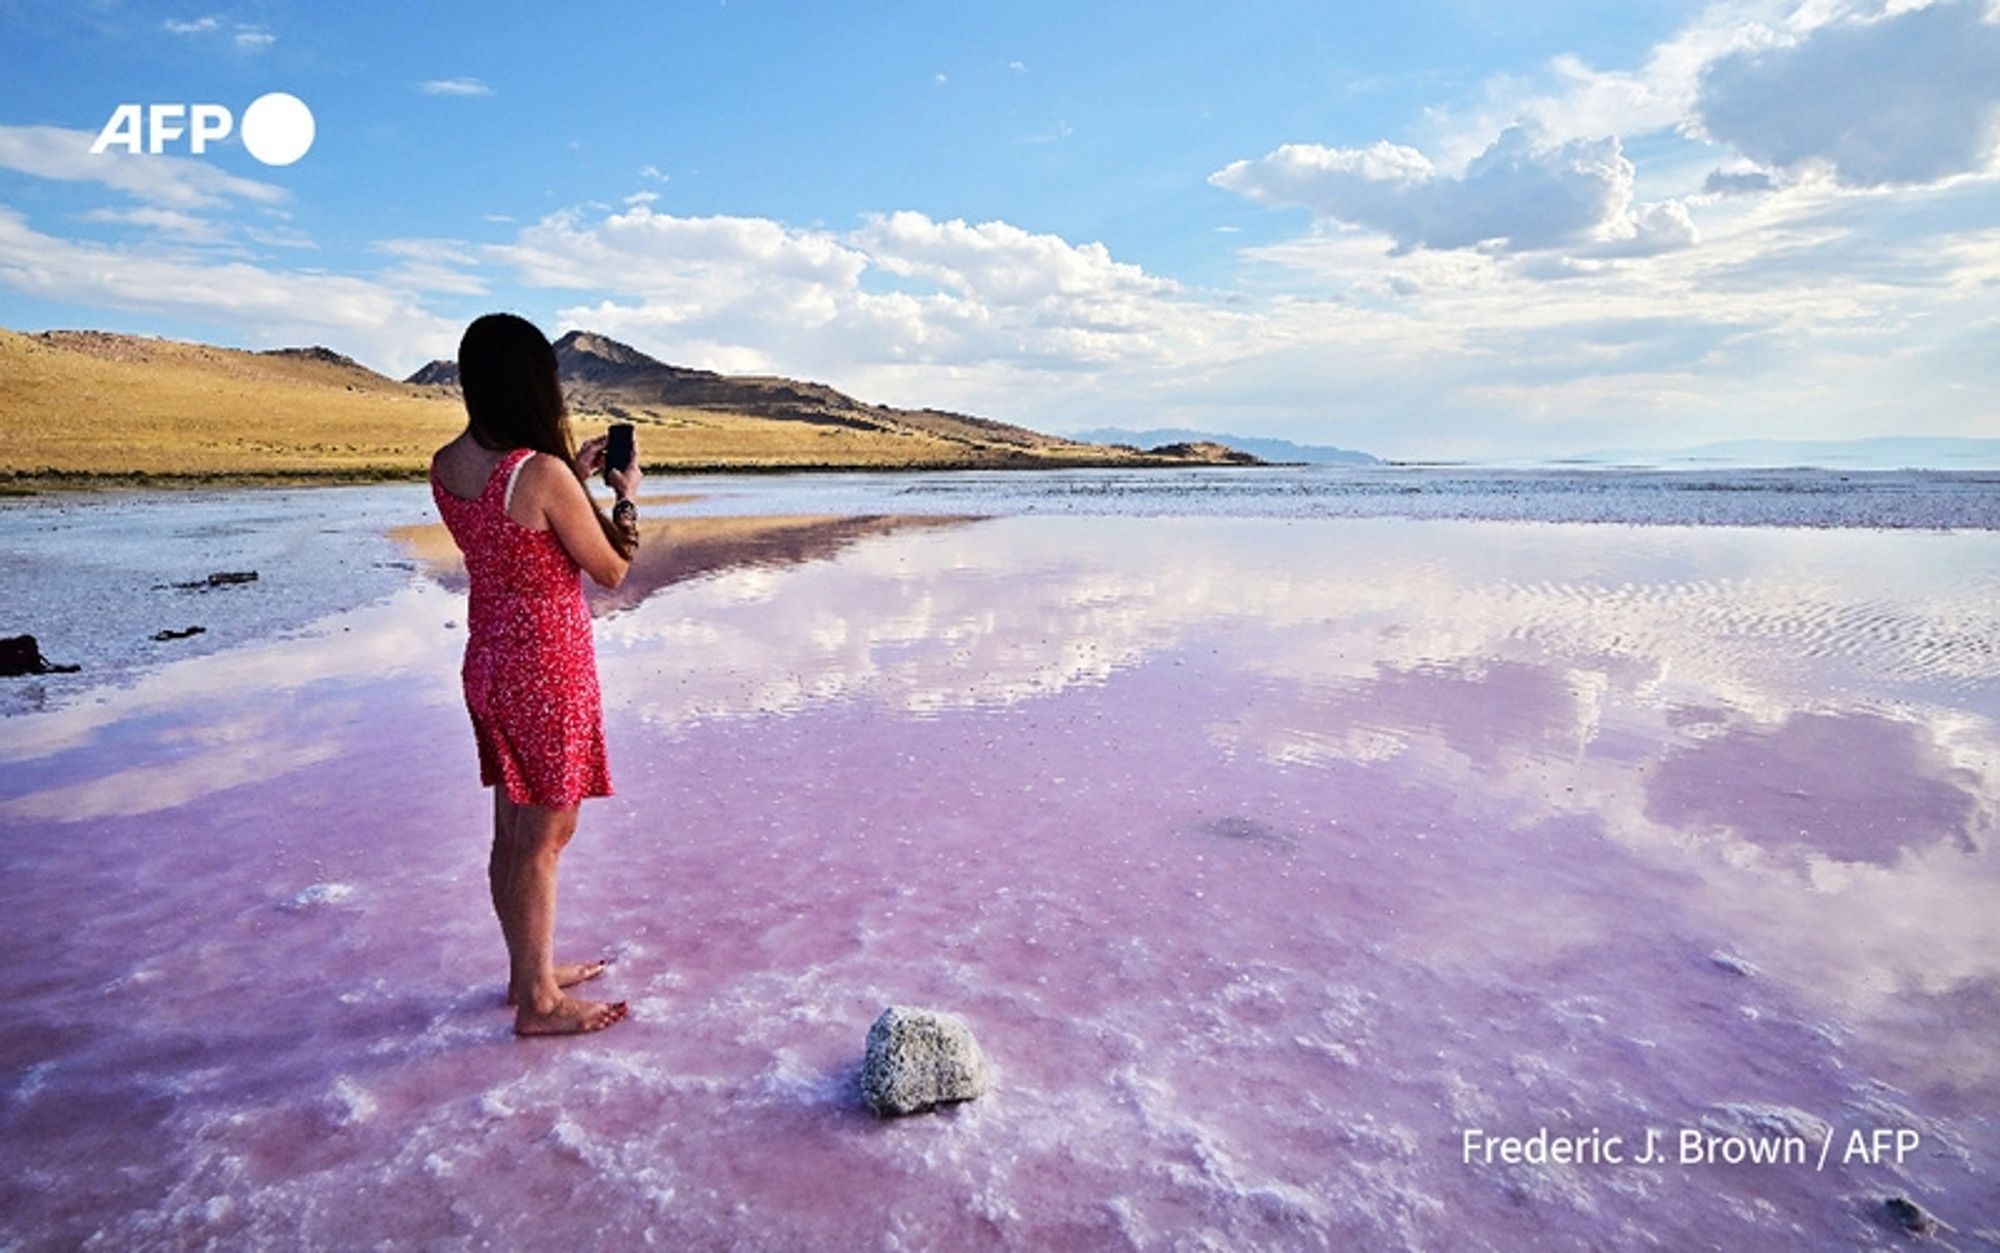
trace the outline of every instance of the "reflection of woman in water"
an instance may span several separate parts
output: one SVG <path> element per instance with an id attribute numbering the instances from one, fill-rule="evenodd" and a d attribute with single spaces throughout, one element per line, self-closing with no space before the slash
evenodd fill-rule
<path id="1" fill-rule="evenodd" d="M 589 440 L 574 452 L 553 349 L 539 330 L 522 318 L 496 313 L 474 320 L 459 345 L 459 372 L 469 425 L 432 460 L 431 479 L 436 504 L 466 563 L 471 595 L 462 681 L 476 736 L 482 784 L 494 787 L 494 839 L 489 869 L 490 888 L 510 956 L 509 1004 L 517 1007 L 515 1029 L 522 1036 L 597 1031 L 623 1019 L 627 1004 L 586 1001 L 563 990 L 603 973 L 604 961 L 558 965 L 552 958 L 558 858 L 575 831 L 580 800 L 610 794 L 591 622 L 578 571 L 611 588 L 622 580 L 637 546 L 635 494 L 641 481 L 636 454 L 629 469 L 605 473 L 618 498 L 609 518 L 591 500 L 584 481 L 604 467 L 604 439 Z"/>

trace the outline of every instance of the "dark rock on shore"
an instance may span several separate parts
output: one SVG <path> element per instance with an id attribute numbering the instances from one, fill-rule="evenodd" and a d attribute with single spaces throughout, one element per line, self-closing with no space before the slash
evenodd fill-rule
<path id="1" fill-rule="evenodd" d="M 986 1061 L 967 1024 L 954 1014 L 918 1008 L 892 1006 L 884 1010 L 869 1030 L 862 1076 L 863 1095 L 877 1115 L 894 1116 L 915 1113 L 943 1104 L 976 1098 L 986 1091 L 988 1074 Z"/>
<path id="2" fill-rule="evenodd" d="M 1918 1203 L 1902 1195 L 1893 1195 L 1882 1199 L 1881 1213 L 1889 1223 L 1899 1229 L 1914 1235 L 1929 1236 L 1936 1233 L 1939 1225 L 1938 1220 Z"/>
<path id="3" fill-rule="evenodd" d="M 203 579 L 159 585 L 155 588 L 170 588 L 176 590 L 207 590 L 212 588 L 251 583 L 259 580 L 259 574 L 255 571 L 222 571 L 211 573 Z"/>
<path id="4" fill-rule="evenodd" d="M 0 676 L 9 677 L 57 673 L 73 673 L 80 670 L 80 666 L 54 664 L 42 655 L 35 637 L 31 633 L 17 636 L 0 638 Z"/>

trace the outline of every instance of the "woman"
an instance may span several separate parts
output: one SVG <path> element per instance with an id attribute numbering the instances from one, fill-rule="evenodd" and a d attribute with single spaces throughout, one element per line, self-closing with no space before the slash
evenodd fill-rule
<path id="1" fill-rule="evenodd" d="M 553 349 L 537 327 L 514 315 L 492 314 L 473 321 L 459 345 L 459 376 L 468 417 L 467 429 L 434 455 L 430 476 L 436 505 L 466 561 L 471 596 L 462 682 L 477 741 L 482 784 L 494 787 L 494 839 L 489 868 L 490 889 L 510 957 L 509 1004 L 516 1007 L 515 1031 L 522 1036 L 600 1031 L 626 1017 L 627 1005 L 588 1001 L 563 990 L 603 973 L 605 962 L 555 964 L 553 942 L 558 857 L 574 833 L 581 799 L 611 794 L 590 619 L 578 571 L 609 588 L 621 583 L 637 546 L 635 494 L 642 478 L 637 462 L 604 475 L 619 497 L 608 519 L 591 499 L 584 482 L 604 466 L 604 439 L 590 440 L 574 452 Z"/>

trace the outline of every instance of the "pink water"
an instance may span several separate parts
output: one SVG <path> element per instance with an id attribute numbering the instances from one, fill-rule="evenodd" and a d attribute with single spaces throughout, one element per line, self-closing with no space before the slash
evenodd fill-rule
<path id="1" fill-rule="evenodd" d="M 634 1021 L 585 1041 L 515 1042 L 499 1000 L 503 952 L 483 895 L 487 811 L 455 682 L 462 594 L 427 577 L 298 632 L 180 661 L 50 710 L 0 720 L 0 911 L 8 930 L 0 1030 L 0 1245 L 819 1247 L 1894 1247 L 1880 1200 L 1902 1193 L 1936 1213 L 1962 1247 L 2000 1242 L 2000 923 L 1993 844 L 2000 789 L 2000 536 L 1350 520 L 1011 518 L 828 525 L 821 542 L 725 546 L 605 605 L 598 639 L 618 796 L 588 805 L 564 869 L 560 948 L 617 957 L 603 991 L 634 1002 Z M 990 1095 L 938 1115 L 878 1123 L 855 1090 L 866 1026 L 890 1002 L 950 1008 L 969 1019 L 994 1065 Z M 1466 1164 L 1462 1135 L 1827 1128 L 1836 1160 L 1800 1165 Z M 1921 1146 L 1899 1162 L 1839 1162 L 1851 1129 L 1913 1129 Z"/>

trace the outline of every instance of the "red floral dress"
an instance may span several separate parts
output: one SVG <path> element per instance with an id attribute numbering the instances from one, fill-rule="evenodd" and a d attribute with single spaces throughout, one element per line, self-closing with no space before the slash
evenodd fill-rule
<path id="1" fill-rule="evenodd" d="M 462 672 L 465 698 L 476 734 L 482 785 L 502 785 L 513 802 L 565 809 L 585 798 L 611 795 L 590 616 L 582 591 L 580 569 L 552 531 L 523 528 L 506 513 L 505 498 L 516 469 L 534 450 L 518 449 L 501 460 L 478 498 L 467 501 L 444 488 L 433 460 L 430 480 L 439 512 L 465 560 L 470 582 L 468 637 Z"/>

